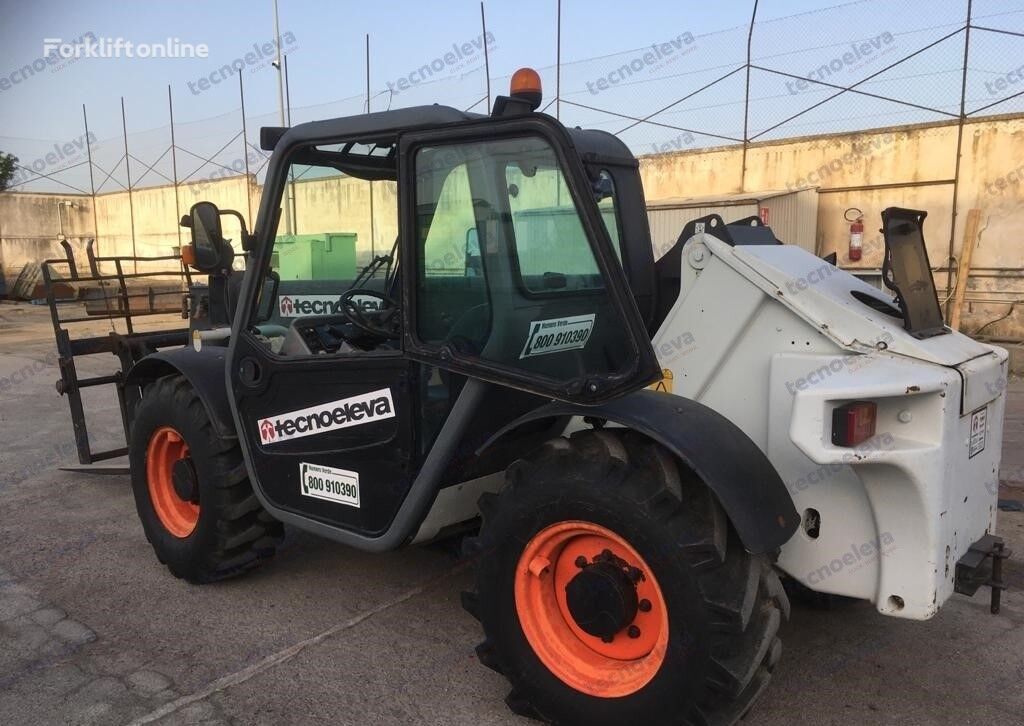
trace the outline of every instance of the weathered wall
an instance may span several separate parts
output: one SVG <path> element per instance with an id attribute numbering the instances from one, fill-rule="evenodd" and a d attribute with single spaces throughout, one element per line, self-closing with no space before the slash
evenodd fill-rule
<path id="1" fill-rule="evenodd" d="M 64 234 L 78 252 L 82 250 L 86 239 L 93 236 L 92 199 L 88 196 L 27 193 L 0 193 L 0 265 L 9 290 L 26 262 L 65 257 L 57 239 L 63 223 Z M 61 202 L 71 202 L 73 206 L 66 205 Z"/>
<path id="2" fill-rule="evenodd" d="M 329 232 L 355 232 L 357 236 L 357 262 L 365 265 L 373 256 L 389 253 L 397 237 L 397 198 L 396 185 L 391 182 L 378 181 L 372 183 L 373 195 L 372 245 L 371 246 L 370 182 L 349 177 L 333 176 L 327 178 L 297 181 L 292 185 L 296 222 L 295 231 L 299 234 L 311 234 Z M 283 220 L 278 230 L 284 230 Z"/>
<path id="3" fill-rule="evenodd" d="M 146 256 L 164 256 L 172 254 L 179 243 L 178 210 L 184 215 L 193 203 L 202 200 L 213 201 L 223 208 L 245 210 L 251 197 L 254 212 L 259 201 L 260 187 L 242 177 L 232 177 L 221 180 L 179 184 L 176 196 L 172 185 L 133 190 L 130 205 L 127 191 L 98 194 L 95 199 L 95 225 L 92 199 L 89 195 L 69 194 L 0 193 L 0 262 L 9 289 L 26 263 L 65 256 L 57 238 L 61 230 L 58 214 L 60 202 L 72 202 L 61 207 L 64 234 L 72 245 L 80 271 L 84 274 L 87 267 L 84 245 L 88 239 L 97 238 L 96 251 L 99 256 L 131 255 Z M 224 223 L 226 236 L 232 237 L 236 228 L 229 218 Z M 134 251 L 132 230 L 133 218 L 135 233 Z"/>
<path id="4" fill-rule="evenodd" d="M 246 177 L 240 176 L 209 182 L 179 184 L 176 203 L 174 187 L 170 185 L 133 190 L 129 206 L 127 192 L 97 195 L 97 218 L 100 235 L 99 248 L 102 255 L 121 255 L 158 256 L 171 254 L 179 242 L 179 214 L 184 215 L 195 202 L 203 200 L 212 201 L 223 209 L 236 209 L 245 214 L 248 202 Z M 226 237 L 232 237 L 236 225 L 227 217 L 223 222 Z M 250 190 L 255 204 L 259 197 L 260 189 L 253 182 Z M 188 241 L 188 230 L 182 230 L 182 239 Z M 135 242 L 133 251 L 132 232 L 134 217 Z"/>
<path id="5" fill-rule="evenodd" d="M 890 205 L 928 210 L 925 232 L 932 267 L 947 267 L 953 215 L 953 184 L 956 171 L 957 124 L 949 123 L 896 128 L 869 133 L 832 135 L 758 144 L 748 147 L 745 172 L 741 146 L 641 157 L 641 172 L 647 197 L 651 201 L 675 197 L 818 187 L 820 192 L 817 238 L 820 255 L 838 251 L 841 267 L 879 268 L 884 247 L 879 231 L 881 211 Z M 965 125 L 953 249 L 953 257 L 960 256 L 967 210 L 976 206 L 983 210 L 982 236 L 974 253 L 964 323 L 969 332 L 1006 314 L 1013 299 L 1024 300 L 1024 249 L 1019 238 L 1024 227 L 1024 117 L 989 118 Z M 852 264 L 846 255 L 849 223 L 844 220 L 844 210 L 855 206 L 865 213 L 864 257 Z M 1024 336 L 1024 308 L 1023 304 L 1008 317 L 985 328 L 985 334 L 1018 338 Z M 946 296 L 947 274 L 942 270 L 935 275 L 941 298 Z M 863 189 L 880 185 L 900 185 L 886 188 Z"/>
<path id="6" fill-rule="evenodd" d="M 820 191 L 817 240 L 819 254 L 838 251 L 841 266 L 854 266 L 846 257 L 848 226 L 842 215 L 849 206 L 862 209 L 866 217 L 865 251 L 857 267 L 878 268 L 881 258 L 880 211 L 889 205 L 927 209 L 926 237 L 933 267 L 948 265 L 957 141 L 957 124 L 949 123 L 777 141 L 750 145 L 744 166 L 743 151 L 737 146 L 641 157 L 641 172 L 649 201 L 679 197 L 815 187 Z M 1024 219 L 1024 117 L 999 117 L 972 122 L 965 127 L 953 255 L 959 257 L 967 209 L 977 206 L 983 210 L 984 230 L 973 260 L 965 319 L 966 329 L 976 330 L 1008 312 L 1011 300 L 1024 299 L 1024 248 L 1018 240 Z M 207 199 L 226 209 L 250 210 L 250 223 L 258 206 L 261 190 L 252 180 L 238 177 L 179 185 L 177 205 L 173 185 L 132 191 L 130 208 L 125 190 L 96 196 L 97 247 L 101 255 L 132 255 L 132 214 L 134 210 L 135 254 L 168 255 L 179 242 L 178 210 L 184 214 L 195 200 Z M 357 232 L 359 262 L 389 250 L 397 234 L 395 184 L 375 181 L 372 248 L 368 182 L 342 176 L 296 181 L 294 195 L 298 234 L 330 231 Z M 57 204 L 64 199 L 76 206 L 64 209 L 65 235 L 78 247 L 94 234 L 92 201 L 89 196 L 21 193 L 0 193 L 0 262 L 9 286 L 27 261 L 59 256 Z M 1003 320 L 987 325 L 985 334 L 1024 338 L 1024 303 Z M 936 274 L 941 297 L 946 295 L 946 272 Z M 225 221 L 226 236 L 233 237 L 233 222 Z"/>

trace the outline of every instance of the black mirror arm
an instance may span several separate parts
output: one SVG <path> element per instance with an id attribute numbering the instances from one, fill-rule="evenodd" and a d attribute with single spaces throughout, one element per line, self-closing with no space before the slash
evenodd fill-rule
<path id="1" fill-rule="evenodd" d="M 252 236 L 249 234 L 245 220 L 241 214 L 235 210 L 223 210 L 219 213 L 223 215 L 229 215 L 235 217 L 239 222 L 241 233 L 240 243 L 243 251 L 248 252 L 251 248 Z"/>

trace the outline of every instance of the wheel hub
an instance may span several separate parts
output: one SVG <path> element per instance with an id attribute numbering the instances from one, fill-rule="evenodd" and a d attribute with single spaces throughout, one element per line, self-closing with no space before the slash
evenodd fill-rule
<path id="1" fill-rule="evenodd" d="M 591 635 L 608 641 L 634 621 L 639 610 L 639 598 L 629 564 L 609 554 L 598 555 L 593 563 L 587 565 L 566 585 L 566 602 L 572 618 L 580 629 Z"/>
<path id="2" fill-rule="evenodd" d="M 171 426 L 160 426 L 151 435 L 146 454 L 146 473 L 148 493 L 153 510 L 165 530 L 174 537 L 185 538 L 191 535 L 198 525 L 200 511 L 199 502 L 199 483 L 189 452 L 189 447 L 180 433 Z"/>
<path id="3" fill-rule="evenodd" d="M 526 639 L 541 662 L 561 681 L 583 693 L 606 698 L 622 697 L 638 691 L 654 677 L 663 663 L 668 646 L 669 630 L 667 606 L 654 572 L 624 537 L 596 523 L 568 519 L 551 525 L 536 533 L 523 549 L 516 572 L 515 587 L 516 611 Z"/>
<path id="4" fill-rule="evenodd" d="M 199 491 L 197 475 L 191 457 L 185 457 L 174 462 L 172 469 L 172 480 L 174 491 L 181 500 L 194 504 L 199 504 Z"/>

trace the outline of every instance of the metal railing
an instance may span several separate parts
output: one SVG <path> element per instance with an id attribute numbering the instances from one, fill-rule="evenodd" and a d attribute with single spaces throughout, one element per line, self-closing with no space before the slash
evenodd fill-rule
<path id="1" fill-rule="evenodd" d="M 66 258 L 45 260 L 41 266 L 47 301 L 55 337 L 60 375 L 56 390 L 68 399 L 79 461 L 84 465 L 125 456 L 128 452 L 127 445 L 102 451 L 92 451 L 81 390 L 100 386 L 115 385 L 123 422 L 132 420 L 131 413 L 141 398 L 140 391 L 124 384 L 124 376 L 139 359 L 162 348 L 184 346 L 188 341 L 188 327 L 181 327 L 168 330 L 142 331 L 137 329 L 135 318 L 174 314 L 181 316 L 184 296 L 192 286 L 191 274 L 178 255 L 153 257 L 111 257 L 95 256 L 91 240 L 86 246 L 90 275 L 80 275 L 70 246 L 65 244 Z M 120 369 L 112 374 L 83 377 L 79 375 L 76 358 L 101 353 L 114 354 L 120 363 Z M 105 321 L 111 322 L 111 331 L 105 335 L 77 335 L 87 324 Z M 151 286 L 142 291 L 133 281 L 159 279 L 177 279 L 168 289 L 156 290 Z M 141 272 L 136 269 L 141 264 L 160 268 Z M 75 292 L 69 298 L 59 294 L 70 288 Z M 125 332 L 117 332 L 115 320 L 123 324 Z M 104 273 L 104 268 L 114 267 L 113 273 Z M 82 297 L 81 292 L 96 293 Z M 80 314 L 84 303 L 86 314 Z M 125 442 L 129 433 L 125 427 Z M 63 313 L 72 309 L 70 316 Z"/>

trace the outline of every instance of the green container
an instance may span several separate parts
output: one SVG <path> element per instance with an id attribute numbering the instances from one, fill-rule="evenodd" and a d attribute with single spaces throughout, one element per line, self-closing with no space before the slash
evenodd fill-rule
<path id="1" fill-rule="evenodd" d="M 282 280 L 353 280 L 357 275 L 356 256 L 357 233 L 322 233 L 278 236 L 275 243 L 272 266 L 279 274 Z"/>

